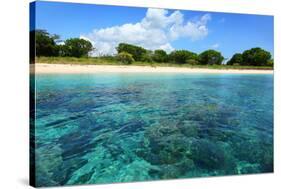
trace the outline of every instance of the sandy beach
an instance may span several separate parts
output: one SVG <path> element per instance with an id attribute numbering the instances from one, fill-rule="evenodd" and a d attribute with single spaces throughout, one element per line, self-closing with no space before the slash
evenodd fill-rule
<path id="1" fill-rule="evenodd" d="M 118 66 L 114 65 L 84 65 L 62 64 L 54 64 L 36 63 L 35 66 L 36 74 L 59 74 L 57 73 L 66 74 L 95 73 L 209 73 L 218 74 L 222 73 L 241 74 L 273 74 L 273 70 L 254 70 L 246 69 L 248 70 L 230 69 L 217 69 L 195 68 L 173 67 L 162 67 L 140 66 L 130 66 L 122 65 Z"/>

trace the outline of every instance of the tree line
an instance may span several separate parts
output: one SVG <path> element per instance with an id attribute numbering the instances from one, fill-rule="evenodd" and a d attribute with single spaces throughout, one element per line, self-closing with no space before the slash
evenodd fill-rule
<path id="1" fill-rule="evenodd" d="M 221 52 L 211 49 L 198 54 L 187 50 L 175 50 L 169 53 L 161 49 L 159 49 L 152 51 L 139 46 L 125 43 L 121 43 L 116 47 L 117 55 L 110 57 L 125 64 L 130 64 L 135 61 L 142 62 L 173 63 L 178 64 L 203 65 L 221 65 L 225 59 L 221 53 Z M 71 38 L 64 41 L 65 42 L 61 44 L 57 43 L 60 42 L 58 35 L 50 35 L 47 31 L 43 30 L 35 30 L 35 40 L 36 56 L 45 56 L 78 57 L 88 57 L 90 52 L 96 50 L 89 41 L 83 39 L 77 38 Z M 270 53 L 262 48 L 256 47 L 257 48 L 252 48 L 241 53 L 234 54 L 230 60 L 225 63 L 228 65 L 253 66 L 273 66 L 273 60 Z"/>
<path id="2" fill-rule="evenodd" d="M 58 42 L 61 42 L 58 35 L 52 35 L 47 32 L 48 31 L 42 30 L 36 30 L 35 33 L 35 42 L 36 56 L 44 56 L 48 57 L 52 56 L 54 57 L 58 56 L 65 57 L 88 57 L 90 52 L 94 49 L 90 41 L 78 38 L 72 38 L 65 40 L 63 44 L 58 44 Z"/>
<path id="3" fill-rule="evenodd" d="M 270 52 L 258 47 L 254 48 L 252 48 L 241 53 L 237 53 L 233 55 L 231 59 L 227 62 L 227 65 L 233 65 L 252 66 L 273 66 L 273 62 L 274 62 L 271 56 Z"/>

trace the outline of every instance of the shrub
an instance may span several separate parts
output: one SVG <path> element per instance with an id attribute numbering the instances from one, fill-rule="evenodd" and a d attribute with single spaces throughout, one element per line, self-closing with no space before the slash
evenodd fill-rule
<path id="1" fill-rule="evenodd" d="M 117 55 L 117 60 L 125 64 L 130 64 L 135 61 L 134 60 L 133 56 L 129 53 L 125 52 L 124 52 L 122 52 Z"/>

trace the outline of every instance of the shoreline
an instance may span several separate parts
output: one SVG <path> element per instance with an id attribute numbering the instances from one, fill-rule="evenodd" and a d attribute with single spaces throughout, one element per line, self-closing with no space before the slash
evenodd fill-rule
<path id="1" fill-rule="evenodd" d="M 85 65 L 63 64 L 54 64 L 40 63 L 36 63 L 29 66 L 32 73 L 35 68 L 37 74 L 72 74 L 95 73 L 191 73 L 195 74 L 197 73 L 220 74 L 228 74 L 226 73 L 233 74 L 273 74 L 273 70 L 246 69 L 220 69 L 198 68 L 176 67 L 158 67 L 146 66 L 124 65 Z"/>

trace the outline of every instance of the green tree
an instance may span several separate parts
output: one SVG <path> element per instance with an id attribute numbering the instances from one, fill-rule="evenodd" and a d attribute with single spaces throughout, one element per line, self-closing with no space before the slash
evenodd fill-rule
<path id="1" fill-rule="evenodd" d="M 142 54 L 141 59 L 141 61 L 146 62 L 152 62 L 153 61 L 152 56 L 153 58 L 153 52 L 149 50 L 146 50 L 146 52 Z"/>
<path id="2" fill-rule="evenodd" d="M 168 54 L 166 53 L 167 52 L 161 49 L 157 49 L 159 50 L 155 50 L 153 54 L 152 59 L 156 62 L 167 62 L 168 60 Z"/>
<path id="3" fill-rule="evenodd" d="M 133 56 L 129 53 L 125 52 L 121 52 L 117 54 L 117 60 L 125 64 L 132 64 L 130 63 L 134 62 Z"/>
<path id="4" fill-rule="evenodd" d="M 238 65 L 243 65 L 243 57 L 241 53 L 237 53 L 233 55 L 231 59 L 227 62 L 227 65 L 235 65 L 233 64 Z"/>
<path id="5" fill-rule="evenodd" d="M 188 64 L 193 65 L 198 65 L 199 63 L 200 62 L 196 59 L 189 59 L 185 62 Z"/>
<path id="6" fill-rule="evenodd" d="M 275 60 L 271 59 L 267 62 L 267 66 L 269 66 L 273 67 L 274 65 L 274 61 Z"/>
<path id="7" fill-rule="evenodd" d="M 254 48 L 247 50 L 242 53 L 243 59 L 243 65 L 259 66 L 263 66 L 267 65 L 267 64 L 269 60 L 270 62 L 271 56 L 270 52 L 266 51 L 265 50 L 258 47 L 257 47 L 255 48 Z"/>
<path id="8" fill-rule="evenodd" d="M 213 65 L 215 64 L 220 65 L 224 59 L 224 58 L 221 54 L 220 52 L 213 50 L 207 50 L 203 52 L 199 55 L 199 60 L 200 64 L 205 65 Z"/>
<path id="9" fill-rule="evenodd" d="M 120 43 L 116 48 L 116 49 L 118 53 L 125 52 L 126 52 L 132 55 L 135 61 L 141 61 L 143 56 L 146 56 L 143 54 L 147 53 L 147 50 L 143 48 L 138 46 L 125 43 Z"/>
<path id="10" fill-rule="evenodd" d="M 58 51 L 59 56 L 66 57 L 64 56 L 68 56 L 68 50 L 67 46 L 63 44 L 64 45 L 57 45 Z"/>
<path id="11" fill-rule="evenodd" d="M 61 48 L 61 52 L 64 56 L 79 57 L 86 57 L 88 56 L 90 51 L 94 50 L 93 46 L 92 46 L 91 42 L 88 41 L 84 39 L 76 38 L 71 38 L 66 40 L 64 45 Z"/>
<path id="12" fill-rule="evenodd" d="M 55 42 L 59 37 L 58 35 L 53 35 L 49 34 L 46 30 L 35 30 L 35 40 L 36 56 L 57 56 L 59 55 L 59 51 L 57 46 Z"/>
<path id="13" fill-rule="evenodd" d="M 193 60 L 197 60 L 198 59 L 198 55 L 195 53 L 185 50 L 176 50 L 172 52 L 169 55 L 169 60 L 176 63 L 180 64 L 184 64 L 188 62 L 188 60 L 193 59 Z"/>

